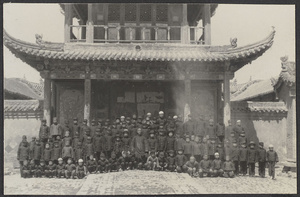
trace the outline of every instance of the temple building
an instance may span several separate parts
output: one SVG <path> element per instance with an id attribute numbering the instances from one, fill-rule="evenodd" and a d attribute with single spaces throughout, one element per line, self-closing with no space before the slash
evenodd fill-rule
<path id="1" fill-rule="evenodd" d="M 43 117 L 47 119 L 47 124 L 51 123 L 52 117 L 57 117 L 61 123 L 66 119 L 70 121 L 77 116 L 80 122 L 84 119 L 107 118 L 113 119 L 122 115 L 130 116 L 134 114 L 142 116 L 149 112 L 156 114 L 162 109 L 166 115 L 179 114 L 183 115 L 191 113 L 196 119 L 206 121 L 212 118 L 216 122 L 222 122 L 226 125 L 231 116 L 230 97 L 230 80 L 234 78 L 234 73 L 245 65 L 258 58 L 272 46 L 275 33 L 274 29 L 263 40 L 244 46 L 237 46 L 237 39 L 232 39 L 227 46 L 211 46 L 211 20 L 217 8 L 217 4 L 160 4 L 154 3 L 148 4 L 110 3 L 90 3 L 88 4 L 60 4 L 65 16 L 64 27 L 64 43 L 55 43 L 44 41 L 40 35 L 36 35 L 36 43 L 30 43 L 13 38 L 4 29 L 4 45 L 17 57 L 37 70 L 44 80 L 44 88 Z"/>

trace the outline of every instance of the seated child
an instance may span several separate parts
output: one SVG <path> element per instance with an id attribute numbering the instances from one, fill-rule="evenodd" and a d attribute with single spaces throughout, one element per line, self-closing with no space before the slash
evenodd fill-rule
<path id="1" fill-rule="evenodd" d="M 188 173 L 191 177 L 197 177 L 200 175 L 198 174 L 199 168 L 199 164 L 196 160 L 194 156 L 191 156 L 189 161 L 186 162 L 183 167 L 184 171 Z"/>
<path id="2" fill-rule="evenodd" d="M 212 162 L 212 169 L 213 173 L 212 174 L 214 177 L 223 176 L 222 162 L 219 156 L 219 154 L 217 151 L 215 154 L 215 158 Z"/>
<path id="3" fill-rule="evenodd" d="M 65 178 L 67 179 L 71 178 L 74 179 L 75 177 L 74 178 L 76 166 L 72 163 L 72 159 L 70 157 L 67 161 L 67 164 L 65 166 Z"/>
<path id="4" fill-rule="evenodd" d="M 118 161 L 118 165 L 119 171 L 123 171 L 127 169 L 127 165 L 126 160 L 127 156 L 127 152 L 123 151 L 122 152 L 122 156 L 119 157 Z"/>
<path id="5" fill-rule="evenodd" d="M 57 172 L 56 177 L 58 178 L 62 178 L 60 177 L 64 176 L 65 172 L 65 164 L 63 163 L 63 159 L 61 158 L 58 159 L 58 164 L 56 170 L 57 168 Z"/>
<path id="6" fill-rule="evenodd" d="M 183 155 L 183 149 L 181 148 L 178 149 L 178 154 L 176 155 L 175 160 L 176 172 L 179 173 L 183 172 L 183 165 L 186 163 L 187 159 L 185 155 Z"/>
<path id="7" fill-rule="evenodd" d="M 39 177 L 38 178 L 45 176 L 46 167 L 45 162 L 44 160 L 40 160 L 40 164 L 37 168 L 35 177 Z"/>
<path id="8" fill-rule="evenodd" d="M 164 152 L 160 152 L 158 156 L 158 162 L 155 168 L 156 171 L 164 171 L 166 169 L 167 165 L 164 155 Z"/>
<path id="9" fill-rule="evenodd" d="M 158 159 L 156 155 L 155 156 L 155 151 L 151 150 L 153 151 L 150 151 L 150 154 L 148 158 L 147 157 L 147 162 L 145 164 L 145 169 L 148 170 L 154 170 L 154 169 L 158 162 Z"/>
<path id="10" fill-rule="evenodd" d="M 109 162 L 105 157 L 104 153 L 101 153 L 100 156 L 100 158 L 98 162 L 98 167 L 97 171 L 99 171 L 101 173 L 105 172 L 106 173 L 108 172 L 109 166 Z"/>
<path id="11" fill-rule="evenodd" d="M 85 177 L 87 173 L 86 168 L 83 164 L 83 159 L 79 159 L 78 162 L 78 164 L 76 168 L 76 175 L 78 179 L 81 179 Z"/>
<path id="12" fill-rule="evenodd" d="M 111 154 L 111 158 L 109 160 L 110 171 L 113 172 L 119 171 L 118 170 L 118 164 L 117 160 L 116 155 L 113 151 Z"/>
<path id="13" fill-rule="evenodd" d="M 175 161 L 175 159 L 174 150 L 169 150 L 169 155 L 166 160 L 167 166 L 166 171 L 174 172 L 176 168 Z"/>
<path id="14" fill-rule="evenodd" d="M 234 176 L 234 172 L 235 170 L 234 165 L 232 161 L 230 161 L 230 156 L 226 156 L 226 160 L 223 164 L 224 176 L 226 178 L 230 177 L 228 178 L 233 178 Z"/>
<path id="15" fill-rule="evenodd" d="M 25 160 L 23 162 L 22 170 L 21 168 L 22 172 L 23 178 L 30 178 L 30 165 L 29 167 L 28 162 L 29 161 Z"/>
<path id="16" fill-rule="evenodd" d="M 94 157 L 92 156 L 94 155 L 90 155 L 89 160 L 88 159 L 86 163 L 87 169 L 87 171 L 91 174 L 96 173 L 97 167 L 97 163 Z"/>
<path id="17" fill-rule="evenodd" d="M 207 177 L 210 177 L 212 173 L 212 171 L 211 166 L 212 168 L 211 162 L 212 161 L 208 160 L 208 155 L 204 155 L 203 158 L 204 159 L 200 161 L 199 177 L 201 178 L 205 176 L 203 175 L 207 175 Z"/>
<path id="18" fill-rule="evenodd" d="M 55 142 L 54 144 L 54 148 L 52 150 L 51 156 L 51 160 L 52 160 L 54 164 L 58 164 L 58 158 L 62 157 L 61 156 L 61 149 L 58 142 Z"/>
<path id="19" fill-rule="evenodd" d="M 45 172 L 46 176 L 46 177 L 51 178 L 55 176 L 56 176 L 57 171 L 56 170 L 56 164 L 54 164 L 52 160 L 50 160 Z"/>

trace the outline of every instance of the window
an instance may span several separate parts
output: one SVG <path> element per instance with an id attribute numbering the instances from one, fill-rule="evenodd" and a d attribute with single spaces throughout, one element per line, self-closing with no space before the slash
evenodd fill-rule
<path id="1" fill-rule="evenodd" d="M 108 21 L 119 21 L 120 19 L 120 5 L 118 4 L 109 4 L 108 9 Z"/>
<path id="2" fill-rule="evenodd" d="M 125 4 L 125 21 L 136 21 L 137 16 L 136 15 L 136 4 Z"/>
<path id="3" fill-rule="evenodd" d="M 161 22 L 167 22 L 168 20 L 168 5 L 158 4 L 156 8 L 156 21 Z"/>
<path id="4" fill-rule="evenodd" d="M 140 5 L 140 21 L 143 22 L 151 22 L 152 16 L 151 4 L 143 4 L 145 5 Z"/>

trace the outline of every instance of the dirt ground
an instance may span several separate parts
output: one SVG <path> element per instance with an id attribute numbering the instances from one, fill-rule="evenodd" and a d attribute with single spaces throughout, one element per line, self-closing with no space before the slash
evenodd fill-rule
<path id="1" fill-rule="evenodd" d="M 80 180 L 76 179 L 36 178 L 31 178 L 27 179 L 21 178 L 19 174 L 8 175 L 4 176 L 4 195 L 11 195 L 17 194 L 22 195 L 49 194 L 56 195 L 94 195 L 149 194 L 211 194 L 224 193 L 233 194 L 256 193 L 264 194 L 265 193 L 284 193 L 291 194 L 297 192 L 297 179 L 278 172 L 275 181 L 268 178 L 242 176 L 234 178 L 225 178 L 221 177 L 213 178 L 192 178 L 187 174 L 166 172 L 144 171 L 133 170 L 133 171 L 114 172 L 105 174 L 90 174 L 84 179 Z"/>

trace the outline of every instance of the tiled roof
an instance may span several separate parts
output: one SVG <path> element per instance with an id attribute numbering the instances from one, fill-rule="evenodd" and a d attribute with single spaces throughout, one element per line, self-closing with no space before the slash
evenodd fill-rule
<path id="1" fill-rule="evenodd" d="M 4 29 L 4 44 L 9 49 L 17 56 L 20 55 L 21 60 L 26 61 L 26 57 L 30 56 L 34 56 L 34 59 L 39 58 L 65 60 L 91 60 L 95 61 L 106 60 L 125 60 L 148 61 L 198 61 L 205 62 L 228 61 L 240 62 L 244 65 L 254 60 L 263 54 L 268 49 L 272 46 L 275 33 L 274 29 L 266 38 L 259 42 L 242 47 L 220 46 L 175 44 L 169 43 L 165 44 L 137 43 L 133 44 L 117 43 L 99 43 L 95 44 L 81 43 L 55 43 L 45 42 L 41 45 L 25 42 L 11 37 Z"/>
<path id="2" fill-rule="evenodd" d="M 240 91 L 235 93 L 231 95 L 231 101 L 242 101 L 263 95 L 265 95 L 274 92 L 274 90 L 271 79 L 266 79 L 268 80 L 256 80 L 251 83 L 246 84 L 245 87 L 240 89 Z"/>
<path id="3" fill-rule="evenodd" d="M 41 112 L 43 108 L 43 101 L 39 100 L 4 100 L 4 111 L 5 113 L 12 112 Z"/>
<path id="4" fill-rule="evenodd" d="M 28 80 L 17 78 L 5 78 L 4 81 L 4 91 L 7 92 L 15 94 L 24 95 L 26 98 L 30 99 L 39 99 L 37 100 L 43 99 L 43 85 L 41 84 L 36 83 L 27 81 Z"/>
<path id="5" fill-rule="evenodd" d="M 267 112 L 280 113 L 284 113 L 288 111 L 284 102 L 256 102 L 246 101 L 244 102 L 231 102 L 231 109 L 232 111 L 257 112 Z"/>

